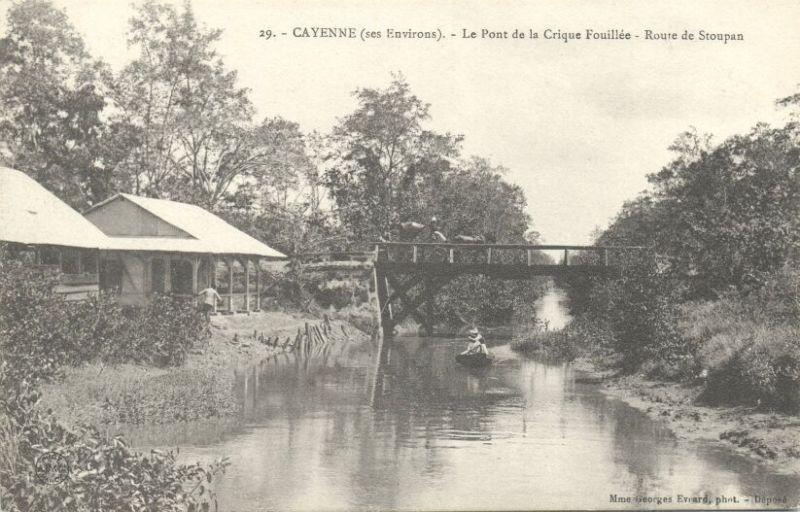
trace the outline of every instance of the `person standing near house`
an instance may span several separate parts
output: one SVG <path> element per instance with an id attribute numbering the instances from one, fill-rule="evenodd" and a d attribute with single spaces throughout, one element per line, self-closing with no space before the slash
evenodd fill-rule
<path id="1" fill-rule="evenodd" d="M 213 287 L 210 286 L 197 293 L 201 300 L 200 305 L 200 309 L 207 319 L 210 317 L 210 313 L 216 309 L 217 301 L 221 301 L 223 299 Z"/>

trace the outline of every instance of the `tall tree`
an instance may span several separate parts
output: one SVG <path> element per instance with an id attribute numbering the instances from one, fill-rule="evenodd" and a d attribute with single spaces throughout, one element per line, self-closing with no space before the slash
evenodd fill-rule
<path id="1" fill-rule="evenodd" d="M 437 216 L 446 235 L 451 236 L 456 234 L 483 235 L 495 240 L 511 243 L 523 243 L 530 223 L 530 218 L 526 211 L 526 199 L 521 188 L 504 180 L 505 168 L 493 165 L 486 159 L 474 157 L 468 160 L 458 163 L 440 180 L 435 183 L 425 183 L 424 191 L 426 210 L 426 215 Z"/>
<path id="2" fill-rule="evenodd" d="M 253 110 L 247 90 L 238 86 L 236 72 L 226 70 L 215 48 L 222 31 L 208 29 L 197 22 L 189 2 L 185 3 L 180 11 L 171 5 L 150 0 L 138 7 L 130 23 L 129 44 L 139 50 L 139 55 L 115 78 L 112 91 L 120 112 L 114 119 L 118 124 L 136 127 L 140 134 L 140 144 L 128 156 L 123 164 L 135 193 L 187 200 L 212 208 L 234 187 L 239 178 L 251 172 L 263 156 L 257 149 L 260 139 L 250 126 Z"/>
<path id="3" fill-rule="evenodd" d="M 331 135 L 333 153 L 325 174 L 325 180 L 338 209 L 338 214 L 344 224 L 357 240 L 366 241 L 385 233 L 405 217 L 411 218 L 420 215 L 424 208 L 421 202 L 420 187 L 424 179 L 430 181 L 432 176 L 445 174 L 451 168 L 451 159 L 457 157 L 461 138 L 448 134 L 438 134 L 423 127 L 429 116 L 429 106 L 412 93 L 404 77 L 397 75 L 387 89 L 358 89 L 354 94 L 359 104 L 355 112 L 341 119 Z"/>
<path id="4" fill-rule="evenodd" d="M 27 172 L 70 204 L 79 208 L 104 197 L 113 162 L 109 162 L 103 145 L 104 125 L 100 117 L 105 105 L 101 82 L 107 72 L 103 63 L 90 57 L 80 36 L 69 21 L 64 11 L 56 8 L 50 0 L 24 0 L 13 3 L 7 12 L 7 34 L 0 41 L 0 157 L 6 164 Z"/>
<path id="5" fill-rule="evenodd" d="M 302 134 L 297 124 L 278 118 L 267 119 L 253 131 L 259 153 L 258 164 L 238 185 L 235 192 L 229 195 L 220 205 L 232 221 L 255 235 L 266 239 L 287 253 L 293 253 L 300 247 L 309 248 L 326 236 L 330 225 L 328 216 L 323 209 L 317 163 L 322 148 L 320 137 L 314 133 L 309 138 Z"/>
<path id="6" fill-rule="evenodd" d="M 697 294 L 709 295 L 732 286 L 739 288 L 758 285 L 766 274 L 772 273 L 785 264 L 800 241 L 800 181 L 797 176 L 800 165 L 800 147 L 792 124 L 779 129 L 760 124 L 746 134 L 733 136 L 717 145 L 710 145 L 709 139 L 689 132 L 682 134 L 671 148 L 676 151 L 676 158 L 660 171 L 649 176 L 652 188 L 636 200 L 626 203 L 622 211 L 601 238 L 604 243 L 652 246 L 663 269 L 689 285 L 689 290 Z"/>

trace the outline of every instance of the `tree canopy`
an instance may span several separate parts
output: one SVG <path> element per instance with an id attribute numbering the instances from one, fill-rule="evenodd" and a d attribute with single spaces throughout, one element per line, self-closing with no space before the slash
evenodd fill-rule
<path id="1" fill-rule="evenodd" d="M 47 0 L 28 0 L 13 4 L 7 11 L 7 34 L 0 41 L 0 158 L 7 165 L 25 170 L 71 205 L 79 208 L 98 200 L 106 192 L 103 186 L 108 169 L 104 161 L 104 141 L 107 129 L 100 116 L 106 105 L 99 83 L 108 72 L 102 63 L 91 58 L 81 37 L 70 23 L 63 11 L 57 9 Z"/>

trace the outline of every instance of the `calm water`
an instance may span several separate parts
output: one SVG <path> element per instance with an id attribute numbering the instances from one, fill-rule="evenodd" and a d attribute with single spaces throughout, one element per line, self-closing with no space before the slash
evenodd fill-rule
<path id="1" fill-rule="evenodd" d="M 428 338 L 398 338 L 391 346 L 341 345 L 310 356 L 280 355 L 238 375 L 239 395 L 245 404 L 243 427 L 221 436 L 214 432 L 170 440 L 181 445 L 181 460 L 190 462 L 229 456 L 233 464 L 217 486 L 220 509 L 241 511 L 275 509 L 376 509 L 621 508 L 625 504 L 609 502 L 609 496 L 712 496 L 787 496 L 791 505 L 800 502 L 800 476 L 775 474 L 741 457 L 705 445 L 676 442 L 664 426 L 620 402 L 604 398 L 594 386 L 575 383 L 576 373 L 567 365 L 549 365 L 515 358 L 505 345 L 492 348 L 501 360 L 486 372 L 469 371 L 455 365 L 453 356 L 465 346 L 464 341 Z M 556 295 L 539 303 L 542 308 L 559 304 Z M 753 501 L 725 507 L 754 507 Z M 675 502 L 662 508 L 680 508 Z"/>

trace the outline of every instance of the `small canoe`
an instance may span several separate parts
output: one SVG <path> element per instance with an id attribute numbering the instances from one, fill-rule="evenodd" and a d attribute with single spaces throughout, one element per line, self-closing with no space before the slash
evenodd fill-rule
<path id="1" fill-rule="evenodd" d="M 485 367 L 491 365 L 493 358 L 483 353 L 466 354 L 462 353 L 457 355 L 456 356 L 456 361 L 465 366 L 473 368 Z"/>

